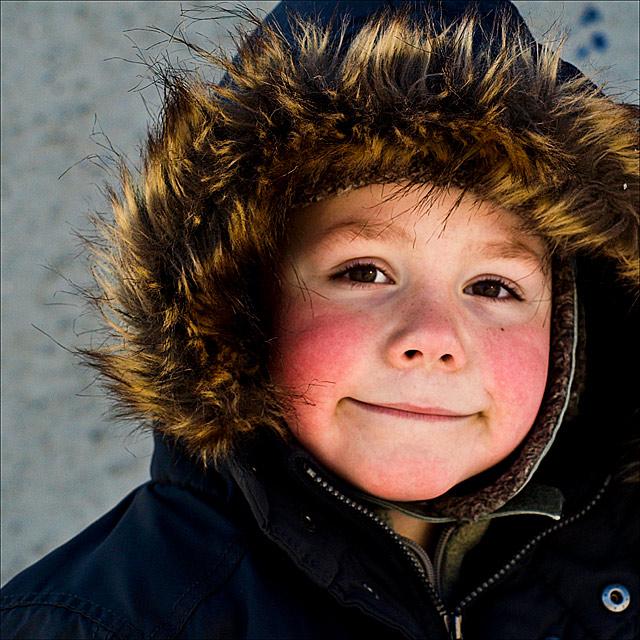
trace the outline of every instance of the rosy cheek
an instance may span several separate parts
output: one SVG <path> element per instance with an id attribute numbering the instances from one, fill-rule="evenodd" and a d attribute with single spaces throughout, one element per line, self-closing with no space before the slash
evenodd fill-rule
<path id="1" fill-rule="evenodd" d="M 279 318 L 277 350 L 272 369 L 272 375 L 281 384 L 297 388 L 316 383 L 323 385 L 331 384 L 348 378 L 347 374 L 358 360 L 357 353 L 362 354 L 365 346 L 372 338 L 371 329 L 362 318 L 362 314 L 352 314 L 319 308 L 314 304 L 313 316 L 307 307 L 290 309 Z"/>
<path id="2" fill-rule="evenodd" d="M 549 332 L 547 326 L 541 327 L 537 326 L 525 327 L 506 327 L 492 332 L 485 345 L 487 371 L 485 377 L 487 388 L 500 415 L 509 417 L 513 421 L 512 428 L 523 435 L 530 428 L 538 411 L 546 383 L 549 354 Z"/>

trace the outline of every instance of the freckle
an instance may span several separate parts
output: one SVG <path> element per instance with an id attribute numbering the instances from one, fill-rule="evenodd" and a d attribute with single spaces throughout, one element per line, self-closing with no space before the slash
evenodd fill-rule
<path id="1" fill-rule="evenodd" d="M 502 327 L 499 329 L 503 332 L 504 332 L 504 328 Z"/>

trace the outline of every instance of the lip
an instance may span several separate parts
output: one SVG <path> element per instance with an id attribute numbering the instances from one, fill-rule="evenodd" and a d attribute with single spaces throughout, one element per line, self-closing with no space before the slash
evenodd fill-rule
<path id="1" fill-rule="evenodd" d="M 438 421 L 436 420 L 451 421 L 471 417 L 474 413 L 463 413 L 457 412 L 441 407 L 423 407 L 406 403 L 380 404 L 373 404 L 357 400 L 353 398 L 348 399 L 352 401 L 364 409 L 373 412 L 407 418 Z"/>

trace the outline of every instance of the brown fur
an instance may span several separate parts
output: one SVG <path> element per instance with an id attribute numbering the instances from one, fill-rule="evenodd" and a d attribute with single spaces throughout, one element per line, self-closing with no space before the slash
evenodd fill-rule
<path id="1" fill-rule="evenodd" d="M 286 397 L 270 383 L 266 365 L 269 345 L 268 314 L 259 291 L 259 277 L 274 274 L 291 210 L 320 192 L 381 179 L 461 187 L 518 213 L 529 230 L 544 235 L 553 251 L 565 256 L 582 254 L 616 262 L 620 279 L 638 288 L 638 161 L 637 112 L 606 97 L 583 77 L 559 80 L 559 54 L 545 47 L 536 55 L 525 39 L 498 22 L 483 55 L 471 50 L 476 21 L 473 14 L 443 34 L 428 22 L 416 27 L 404 14 L 383 13 L 364 27 L 345 53 L 338 55 L 333 35 L 310 22 L 295 21 L 293 31 L 300 53 L 296 60 L 280 34 L 267 27 L 260 38 L 241 37 L 238 62 L 200 50 L 204 65 L 227 69 L 234 83 L 220 88 L 199 76 L 165 70 L 166 101 L 160 124 L 148 136 L 140 182 L 123 166 L 120 189 L 110 191 L 115 221 L 96 220 L 102 239 L 93 245 L 98 293 L 94 299 L 114 337 L 109 343 L 83 352 L 90 364 L 98 368 L 120 403 L 121 415 L 136 418 L 181 441 L 204 462 L 227 452 L 240 436 L 263 426 L 285 433 L 282 417 Z"/>

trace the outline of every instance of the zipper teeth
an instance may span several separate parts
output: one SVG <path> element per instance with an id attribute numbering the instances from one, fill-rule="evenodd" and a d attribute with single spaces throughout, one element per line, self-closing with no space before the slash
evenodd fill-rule
<path id="1" fill-rule="evenodd" d="M 462 610 L 490 586 L 497 582 L 502 578 L 537 544 L 547 536 L 580 519 L 594 507 L 601 498 L 608 486 L 611 478 L 607 478 L 604 484 L 591 501 L 577 513 L 540 533 L 527 543 L 505 566 L 475 589 L 459 602 L 451 615 L 428 578 L 424 569 L 411 550 L 392 529 L 373 512 L 357 502 L 346 496 L 321 477 L 310 467 L 305 464 L 305 469 L 308 475 L 319 485 L 340 501 L 369 518 L 385 531 L 400 547 L 418 573 L 432 600 L 438 613 L 443 619 L 448 632 L 456 639 L 462 639 L 461 620 Z M 451 628 L 452 620 L 455 627 Z"/>
<path id="2" fill-rule="evenodd" d="M 403 543 L 407 545 L 422 562 L 422 568 L 426 570 L 427 577 L 430 583 L 436 586 L 436 578 L 433 564 L 423 548 L 421 548 L 417 543 L 410 539 L 403 536 L 402 539 Z"/>
<path id="3" fill-rule="evenodd" d="M 455 613 L 459 614 L 462 610 L 466 606 L 475 599 L 487 588 L 500 580 L 536 545 L 544 538 L 560 529 L 573 523 L 581 518 L 592 509 L 601 498 L 607 488 L 611 478 L 609 476 L 601 488 L 591 501 L 581 510 L 565 520 L 543 531 L 531 540 L 504 566 L 496 573 L 462 599 L 455 609 Z"/>
<path id="4" fill-rule="evenodd" d="M 400 547 L 419 575 L 423 583 L 426 587 L 433 602 L 440 616 L 444 619 L 447 626 L 450 615 L 444 604 L 439 597 L 429 579 L 424 569 L 411 550 L 402 540 L 397 533 L 373 512 L 357 502 L 346 496 L 321 477 L 312 469 L 305 465 L 306 472 L 315 482 L 341 502 L 361 513 L 369 518 L 385 531 Z"/>
<path id="5" fill-rule="evenodd" d="M 444 553 L 444 549 L 452 534 L 456 526 L 452 524 L 447 526 L 440 536 L 437 542 L 433 560 L 434 572 L 436 581 L 435 585 L 437 589 L 438 593 L 443 593 L 442 574 L 442 557 Z"/>

